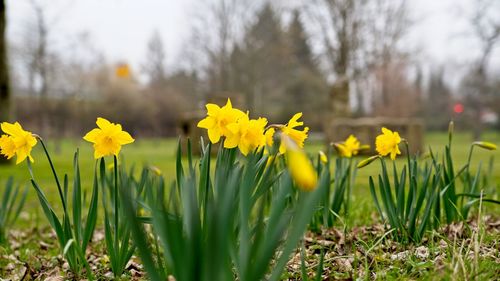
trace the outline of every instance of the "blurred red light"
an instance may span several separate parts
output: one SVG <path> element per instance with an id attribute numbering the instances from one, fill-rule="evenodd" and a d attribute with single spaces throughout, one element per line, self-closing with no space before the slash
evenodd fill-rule
<path id="1" fill-rule="evenodd" d="M 454 112 L 458 114 L 463 113 L 464 109 L 464 108 L 463 104 L 459 103 L 456 103 L 453 108 Z"/>

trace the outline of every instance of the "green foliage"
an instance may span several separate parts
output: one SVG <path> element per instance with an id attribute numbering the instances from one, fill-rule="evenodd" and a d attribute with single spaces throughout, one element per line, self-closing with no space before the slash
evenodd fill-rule
<path id="1" fill-rule="evenodd" d="M 369 181 L 370 190 L 376 207 L 383 221 L 388 222 L 392 229 L 396 229 L 395 236 L 402 242 L 414 242 L 419 243 L 422 239 L 427 228 L 437 228 L 441 225 L 443 217 L 447 224 L 460 220 L 466 220 L 473 205 L 482 201 L 499 204 L 499 201 L 484 197 L 484 189 L 491 189 L 486 185 L 491 182 L 492 161 L 490 161 L 490 176 L 481 177 L 482 169 L 480 163 L 474 176 L 470 171 L 472 153 L 475 146 L 490 150 L 496 149 L 496 145 L 486 142 L 474 142 L 470 147 L 467 162 L 460 170 L 455 170 L 456 163 L 453 159 L 451 151 L 453 135 L 453 126 L 451 122 L 448 143 L 445 147 L 444 153 L 441 163 L 430 148 L 431 163 L 427 162 L 423 165 L 419 165 L 417 158 L 408 156 L 408 162 L 399 174 L 393 161 L 393 176 L 392 187 L 384 158 L 380 158 L 382 166 L 382 174 L 378 176 L 378 184 L 379 190 L 377 195 L 374 179 L 370 176 Z M 460 186 L 462 192 L 458 193 Z M 408 152 L 408 144 L 405 142 Z M 409 185 L 408 192 L 406 190 Z"/>
<path id="2" fill-rule="evenodd" d="M 80 275 L 84 266 L 86 273 L 88 279 L 92 280 L 93 276 L 89 265 L 85 256 L 85 251 L 92 236 L 95 228 L 97 217 L 98 189 L 97 176 L 95 171 L 92 195 L 89 203 L 87 215 L 83 224 L 82 211 L 82 207 L 87 205 L 82 190 L 80 172 L 78 158 L 78 150 L 75 154 L 73 159 L 74 175 L 72 194 L 72 211 L 69 210 L 68 203 L 68 188 L 69 184 L 67 174 L 64 175 L 64 181 L 62 187 L 49 154 L 42 140 L 40 140 L 53 173 L 54 179 L 56 183 L 63 209 L 63 217 L 60 219 L 47 199 L 47 197 L 35 180 L 34 174 L 29 160 L 27 161 L 29 171 L 31 175 L 31 182 L 37 193 L 41 205 L 50 225 L 55 232 L 64 258 L 66 259 L 71 269 L 76 275 Z"/>
<path id="3" fill-rule="evenodd" d="M 329 184 L 329 188 L 325 189 L 325 193 L 320 202 L 320 209 L 315 214 L 311 221 L 310 228 L 314 231 L 318 231 L 323 227 L 332 227 L 337 220 L 340 219 L 346 228 L 348 223 L 349 211 L 352 194 L 351 189 L 355 180 L 357 168 L 355 164 L 353 167 L 353 159 L 349 158 L 339 157 L 335 159 L 335 165 L 332 177 L 331 172 L 330 160 L 323 164 L 318 157 L 317 166 L 318 174 L 323 173 L 326 178 L 326 180 Z"/>
<path id="4" fill-rule="evenodd" d="M 496 146 L 490 143 L 484 142 L 475 142 L 470 145 L 466 164 L 457 172 L 455 172 L 455 161 L 452 156 L 453 125 L 451 122 L 448 143 L 445 147 L 445 151 L 440 165 L 437 158 L 430 148 L 430 153 L 433 165 L 436 167 L 441 166 L 443 171 L 439 183 L 439 187 L 441 191 L 440 201 L 436 207 L 434 216 L 439 219 L 441 218 L 441 211 L 443 211 L 446 223 L 450 223 L 461 220 L 466 220 L 469 215 L 470 209 L 481 201 L 486 202 L 500 204 L 500 202 L 489 198 L 484 197 L 492 194 L 496 191 L 487 185 L 491 182 L 492 172 L 492 161 L 490 161 L 489 173 L 483 177 L 482 162 L 479 163 L 474 175 L 470 169 L 473 151 L 476 146 L 488 150 L 495 150 Z"/>
<path id="5" fill-rule="evenodd" d="M 383 221 L 388 222 L 391 228 L 397 230 L 393 235 L 400 241 L 404 243 L 413 242 L 419 243 L 423 237 L 425 230 L 432 226 L 432 211 L 439 197 L 439 191 L 438 187 L 441 170 L 438 166 L 433 173 L 433 167 L 426 164 L 423 168 L 418 166 L 418 162 L 416 157 L 412 158 L 408 157 L 408 166 L 405 165 L 399 174 L 393 161 L 393 174 L 392 187 L 386 163 L 384 158 L 380 158 L 382 166 L 382 174 L 378 176 L 378 193 L 377 193 L 373 177 L 370 176 L 369 181 L 370 191 L 377 209 Z"/>
<path id="6" fill-rule="evenodd" d="M 23 194 L 19 194 L 20 186 L 18 185 L 14 187 L 14 181 L 13 177 L 9 177 L 6 184 L 1 200 L 0 209 L 0 245 L 3 245 L 7 243 L 8 230 L 16 221 L 24 205 L 26 199 L 28 188 L 26 187 L 22 193 Z"/>
<path id="7" fill-rule="evenodd" d="M 154 180 L 159 185 L 146 187 L 146 202 L 137 199 L 130 193 L 124 192 L 127 215 L 131 220 L 133 237 L 146 270 L 152 280 L 165 280 L 166 274 L 172 274 L 178 280 L 259 280 L 264 279 L 275 280 L 279 278 L 291 252 L 295 249 L 309 222 L 323 193 L 328 186 L 328 178 L 323 174 L 316 190 L 307 194 L 295 188 L 292 179 L 286 170 L 280 169 L 262 152 L 255 152 L 245 157 L 239 157 L 236 149 L 220 148 L 215 163 L 215 168 L 212 173 L 210 157 L 211 143 L 203 148 L 203 152 L 198 166 L 194 167 L 189 144 L 187 169 L 182 165 L 180 147 L 177 156 L 177 178 L 175 183 L 165 188 L 162 180 Z M 151 221 L 154 233 L 160 240 L 166 266 L 166 272 L 160 259 L 153 257 L 153 246 L 142 225 L 143 221 Z M 146 219 L 137 216 L 138 206 L 147 205 L 152 217 Z"/>
<path id="8" fill-rule="evenodd" d="M 104 157 L 100 161 L 100 184 L 102 192 L 102 201 L 104 216 L 104 220 L 105 242 L 108 255 L 109 255 L 112 271 L 115 277 L 121 276 L 124 271 L 127 264 L 135 250 L 135 245 L 130 244 L 130 239 L 131 233 L 128 221 L 123 212 L 119 203 L 122 192 L 132 192 L 131 188 L 135 186 L 132 176 L 128 176 L 122 167 L 118 167 L 117 157 L 114 155 L 113 172 L 108 178 L 106 171 Z"/>

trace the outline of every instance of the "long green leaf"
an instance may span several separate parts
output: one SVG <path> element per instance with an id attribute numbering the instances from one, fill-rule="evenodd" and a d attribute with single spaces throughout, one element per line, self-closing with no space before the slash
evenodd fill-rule
<path id="1" fill-rule="evenodd" d="M 79 244 L 81 240 L 82 231 L 81 214 L 82 204 L 81 200 L 82 195 L 80 173 L 78 159 L 78 150 L 74 155 L 73 165 L 74 167 L 74 171 L 73 194 L 73 226 L 75 229 L 75 239 Z M 67 181 L 67 177 L 65 177 L 65 186 Z"/>
<path id="2" fill-rule="evenodd" d="M 85 227 L 82 242 L 82 248 L 84 252 L 87 247 L 88 242 L 92 239 L 92 235 L 93 235 L 97 220 L 98 206 L 98 193 L 99 195 L 98 186 L 97 171 L 98 170 L 94 169 L 94 174 L 93 189 L 89 208 Z"/>

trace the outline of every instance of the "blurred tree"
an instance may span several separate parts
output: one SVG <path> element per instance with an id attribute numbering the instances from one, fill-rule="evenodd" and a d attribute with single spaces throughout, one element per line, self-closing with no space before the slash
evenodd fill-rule
<path id="1" fill-rule="evenodd" d="M 147 77 L 149 86 L 152 87 L 163 87 L 167 79 L 166 66 L 165 58 L 166 59 L 164 44 L 158 31 L 154 31 L 148 43 L 147 48 L 146 60 L 142 67 Z"/>
<path id="2" fill-rule="evenodd" d="M 243 39 L 242 53 L 243 64 L 239 71 L 243 71 L 248 78 L 245 86 L 241 88 L 246 98 L 246 102 L 248 109 L 256 114 L 262 114 L 266 112 L 272 112 L 270 105 L 275 104 L 279 100 L 284 101 L 283 96 L 285 86 L 289 71 L 289 51 L 284 32 L 282 28 L 280 18 L 275 12 L 270 3 L 266 3 L 257 13 L 255 23 L 249 27 Z"/>
<path id="3" fill-rule="evenodd" d="M 322 43 L 323 53 L 326 59 L 329 72 L 335 80 L 331 93 L 332 109 L 341 110 L 335 103 L 337 99 L 348 105 L 352 85 L 358 84 L 355 92 L 358 105 L 363 104 L 361 99 L 368 99 L 362 93 L 371 94 L 371 89 L 362 89 L 363 79 L 372 79 L 371 75 L 380 71 L 381 65 L 390 68 L 393 61 L 401 55 L 399 42 L 407 32 L 409 27 L 406 0 L 381 0 L 377 1 L 355 0 L 315 0 L 307 2 L 307 14 L 317 26 L 315 34 L 319 35 L 318 42 Z M 348 114 L 348 110 L 343 110 L 342 115 Z M 384 90 L 381 97 L 386 99 Z M 364 108 L 357 106 L 360 112 Z"/>
<path id="4" fill-rule="evenodd" d="M 7 25 L 6 18 L 6 9 L 5 0 L 1 0 L 0 3 L 0 121 L 5 121 L 9 120 L 10 106 L 10 95 L 9 72 L 9 68 L 7 52 L 6 25 Z"/>
<path id="5" fill-rule="evenodd" d="M 175 134 L 176 124 L 186 110 L 192 110 L 196 109 L 195 105 L 188 103 L 188 98 L 196 98 L 196 76 L 191 76 L 181 71 L 173 73 L 170 77 L 167 73 L 166 58 L 164 44 L 157 30 L 152 35 L 147 45 L 147 51 L 145 61 L 142 66 L 143 71 L 147 78 L 147 85 L 141 93 L 141 98 L 149 100 L 145 104 L 150 106 L 149 115 L 154 122 L 151 123 L 152 130 L 148 134 L 155 134 L 164 136 Z"/>
<path id="6" fill-rule="evenodd" d="M 446 84 L 444 76 L 444 68 L 441 67 L 437 70 L 432 71 L 430 75 L 427 91 L 427 95 L 423 109 L 423 113 L 426 123 L 426 128 L 430 130 L 446 130 L 451 119 L 452 95 L 451 91 L 448 85 Z"/>
<path id="7" fill-rule="evenodd" d="M 415 82 L 410 79 L 408 73 L 411 66 L 407 61 L 403 60 L 399 61 L 395 61 L 381 65 L 376 69 L 375 74 L 374 88 L 379 90 L 374 92 L 376 102 L 374 102 L 374 114 L 377 116 L 391 117 L 395 118 L 400 117 L 416 117 L 420 110 L 420 93 L 415 85 Z"/>
<path id="8" fill-rule="evenodd" d="M 47 99 L 50 91 L 49 86 L 51 83 L 50 79 L 53 68 L 52 64 L 54 59 L 54 55 L 49 47 L 50 28 L 54 23 L 51 18 L 50 23 L 47 14 L 47 6 L 45 2 L 37 0 L 30 0 L 29 4 L 32 9 L 32 15 L 26 23 L 25 27 L 25 33 L 23 37 L 23 41 L 20 43 L 22 58 L 25 70 L 27 74 L 27 80 L 29 93 L 33 96 L 40 98 L 40 100 Z"/>
<path id="9" fill-rule="evenodd" d="M 473 127 L 473 137 L 475 140 L 479 139 L 483 130 L 482 114 L 484 113 L 487 105 L 491 103 L 492 99 L 490 83 L 488 76 L 488 65 L 495 48 L 500 40 L 500 2 L 489 0 L 479 0 L 475 2 L 473 14 L 470 20 L 470 24 L 475 38 L 479 44 L 479 56 L 475 63 L 463 79 L 463 88 L 465 92 L 467 106 L 472 112 L 472 118 L 477 122 Z"/>
<path id="10" fill-rule="evenodd" d="M 323 121 L 324 113 L 328 107 L 326 106 L 328 101 L 328 92 L 326 79 L 319 69 L 308 41 L 308 35 L 305 30 L 299 10 L 293 10 L 292 19 L 286 34 L 290 53 L 290 79 L 287 79 L 287 84 L 285 89 L 288 102 L 284 111 L 287 116 L 292 116 L 296 111 L 304 111 L 304 120 L 315 129 L 321 128 Z M 301 105 L 300 109 L 297 105 Z"/>
<path id="11" fill-rule="evenodd" d="M 301 20 L 301 15 L 298 11 L 294 11 L 289 25 L 284 29 L 279 14 L 269 1 L 257 11 L 253 24 L 249 25 L 240 44 L 235 45 L 230 57 L 231 75 L 229 87 L 230 91 L 244 94 L 247 108 L 256 115 L 267 115 L 272 122 L 286 122 L 291 115 L 298 111 L 303 111 L 307 117 L 307 123 L 319 129 L 327 98 L 326 79 L 319 69 L 308 41 L 308 35 Z"/>
<path id="12" fill-rule="evenodd" d="M 375 95 L 372 99 L 372 106 L 379 109 L 378 112 L 380 116 L 386 116 L 385 111 L 381 109 L 385 106 L 394 109 L 395 98 L 408 101 L 413 101 L 413 104 L 407 104 L 410 108 L 402 116 L 406 117 L 413 116 L 419 111 L 419 86 L 409 81 L 409 69 L 411 68 L 412 60 L 411 54 L 401 49 L 400 44 L 401 41 L 407 33 L 411 25 L 408 14 L 406 0 L 382 0 L 370 2 L 368 6 L 364 23 L 364 29 L 366 33 L 362 38 L 362 47 L 361 56 L 366 57 L 360 68 L 356 69 L 363 76 L 371 76 L 362 67 L 364 64 L 368 71 L 374 71 L 378 77 L 378 84 L 377 86 L 380 91 L 374 90 Z M 406 84 L 405 89 L 399 88 L 402 84 Z M 393 79 L 395 74 L 400 80 Z M 399 69 L 399 72 L 394 72 L 395 69 Z M 394 96 L 399 91 L 399 95 Z M 360 95 L 360 91 L 356 94 Z"/>
<path id="13" fill-rule="evenodd" d="M 190 71 L 179 70 L 169 75 L 167 81 L 168 88 L 182 96 L 186 106 L 186 109 L 195 110 L 201 108 L 205 105 L 202 101 L 200 94 L 200 80 L 196 71 Z"/>
<path id="14" fill-rule="evenodd" d="M 327 59 L 327 67 L 334 76 L 336 80 L 330 94 L 332 114 L 337 115 L 349 115 L 349 107 L 350 81 L 355 80 L 355 76 L 358 72 L 355 68 L 354 61 L 356 54 L 360 49 L 360 42 L 363 23 L 363 17 L 366 6 L 366 1 L 360 0 L 317 0 L 309 2 L 309 16 L 319 25 L 319 30 L 316 34 L 320 34 L 320 41 L 323 45 L 323 50 L 324 54 Z"/>
<path id="15" fill-rule="evenodd" d="M 26 28 L 26 32 L 23 44 L 23 58 L 28 78 L 28 92 L 33 96 L 38 98 L 37 102 L 40 104 L 39 108 L 49 108 L 49 86 L 51 83 L 50 79 L 54 69 L 53 64 L 55 58 L 49 51 L 49 23 L 47 19 L 46 7 L 42 1 L 30 0 L 30 4 L 33 11 L 33 16 L 27 24 Z M 38 122 L 37 126 L 39 135 L 48 136 L 50 128 L 48 112 L 45 110 L 41 110 L 37 118 Z"/>
<path id="16" fill-rule="evenodd" d="M 9 115 L 10 113 L 11 95 L 9 79 L 9 69 L 7 51 L 6 26 L 7 25 L 6 18 L 6 9 L 5 0 L 0 0 L 0 122 L 6 121 L 10 120 Z M 5 158 L 0 156 L 0 163 L 8 162 Z"/>
<path id="17" fill-rule="evenodd" d="M 301 14 L 296 8 L 293 12 L 292 20 L 288 28 L 288 36 L 290 44 L 291 52 L 297 62 L 297 64 L 313 72 L 318 72 L 317 64 L 314 59 L 311 49 L 308 42 L 308 35 L 307 35 L 303 24 L 301 20 Z"/>
<path id="18" fill-rule="evenodd" d="M 235 0 L 221 0 L 215 1 L 208 0 L 196 2 L 200 3 L 200 7 L 194 11 L 201 12 L 191 21 L 193 25 L 191 37 L 184 50 L 192 64 L 192 67 L 198 71 L 204 82 L 204 101 L 209 100 L 224 93 L 226 94 L 229 89 L 231 77 L 230 64 L 230 59 L 234 46 L 240 42 L 243 31 L 253 16 L 254 6 L 257 1 Z"/>

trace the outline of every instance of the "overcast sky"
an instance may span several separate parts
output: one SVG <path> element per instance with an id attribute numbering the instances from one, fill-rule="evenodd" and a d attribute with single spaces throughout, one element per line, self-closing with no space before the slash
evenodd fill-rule
<path id="1" fill-rule="evenodd" d="M 95 48 L 103 52 L 108 62 L 123 61 L 131 63 L 133 67 L 138 67 L 144 60 L 147 42 L 154 30 L 158 30 L 165 43 L 167 58 L 167 64 L 172 65 L 182 60 L 180 57 L 184 42 L 188 39 L 191 26 L 190 20 L 197 0 L 37 0 L 46 6 L 47 16 L 51 26 L 51 43 L 61 51 L 69 41 L 74 40 L 79 33 L 88 32 Z M 466 14 L 475 0 L 410 0 L 409 4 L 411 16 L 416 22 L 405 43 L 409 48 L 420 51 L 419 56 L 421 60 L 457 66 L 467 64 L 477 55 L 475 43 L 468 36 Z M 28 21 L 33 18 L 33 11 L 30 0 L 7 0 L 9 37 L 15 42 L 20 42 Z M 494 65 L 500 62 L 500 55 L 497 49 Z"/>

